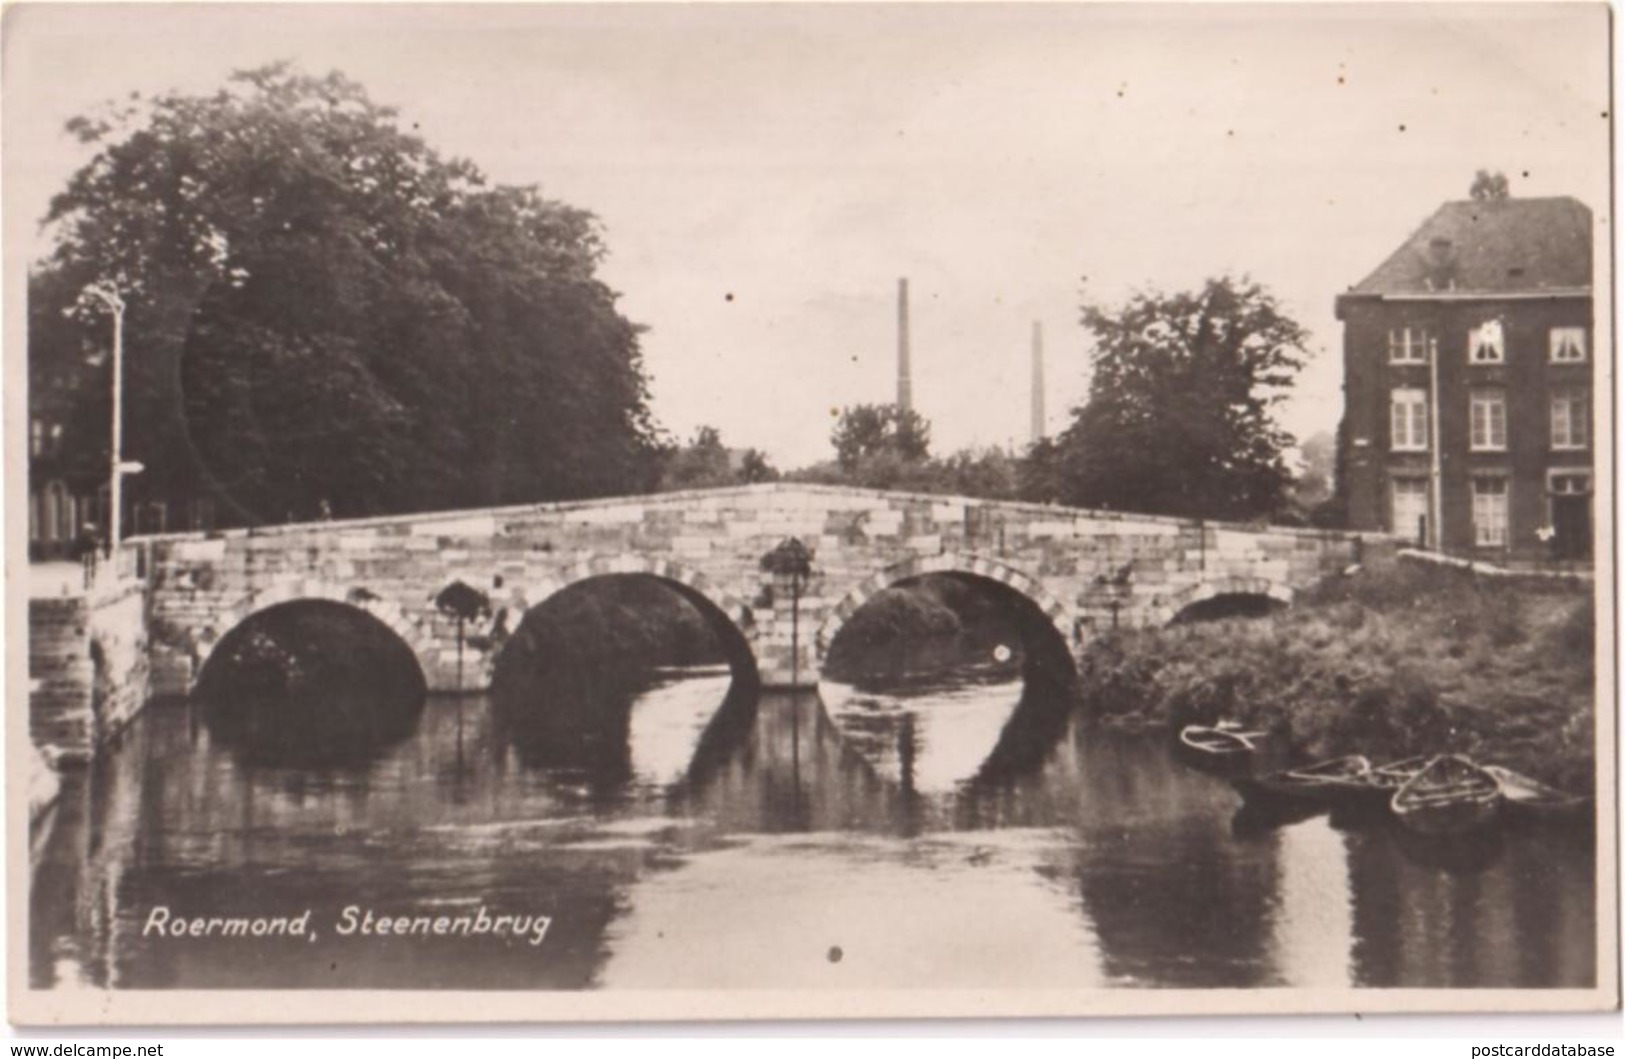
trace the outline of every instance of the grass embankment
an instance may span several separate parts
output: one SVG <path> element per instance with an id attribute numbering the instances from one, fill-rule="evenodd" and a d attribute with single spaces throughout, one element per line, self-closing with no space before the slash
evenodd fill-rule
<path id="1" fill-rule="evenodd" d="M 1450 750 L 1504 765 L 1574 791 L 1591 790 L 1594 780 L 1594 629 L 1591 588 L 1550 581 L 1475 578 L 1460 571 L 1404 563 L 1392 568 L 1361 571 L 1300 595 L 1294 606 L 1262 618 L 1235 618 L 1113 635 L 1092 644 L 1080 666 L 1083 707 L 1103 723 L 1131 726 L 1179 726 L 1228 718 L 1271 730 L 1277 744 L 1302 761 L 1360 752 L 1380 761 Z"/>

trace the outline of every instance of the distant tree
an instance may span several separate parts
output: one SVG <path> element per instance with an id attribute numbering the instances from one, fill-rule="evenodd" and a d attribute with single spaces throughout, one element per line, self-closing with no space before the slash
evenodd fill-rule
<path id="1" fill-rule="evenodd" d="M 1166 514 L 1238 519 L 1268 516 L 1283 509 L 1291 479 L 1283 454 L 1291 441 L 1272 416 L 1303 363 L 1306 332 L 1283 313 L 1268 291 L 1246 278 L 1212 278 L 1197 292 L 1137 294 L 1117 309 L 1085 304 L 1081 320 L 1095 338 L 1090 396 L 1057 442 L 1059 500 L 1070 504 Z"/>
<path id="2" fill-rule="evenodd" d="M 774 481 L 781 477 L 778 471 L 771 463 L 765 453 L 755 448 L 747 448 L 741 456 L 738 476 L 743 483 L 750 484 Z"/>
<path id="3" fill-rule="evenodd" d="M 1293 493 L 1295 502 L 1306 509 L 1323 502 L 1332 496 L 1334 489 L 1336 454 L 1336 443 L 1333 434 L 1327 431 L 1320 431 L 1306 438 L 1299 446 L 1302 466 L 1294 482 Z"/>
<path id="4" fill-rule="evenodd" d="M 842 409 L 831 437 L 839 465 L 849 472 L 855 471 L 863 461 L 884 458 L 903 464 L 921 463 L 930 457 L 930 424 L 913 409 L 905 410 L 894 404 L 860 404 Z"/>
<path id="5" fill-rule="evenodd" d="M 1332 480 L 1333 487 L 1331 496 L 1310 511 L 1309 521 L 1314 525 L 1330 528 L 1340 528 L 1348 526 L 1348 476 L 1347 469 L 1349 442 L 1349 426 L 1346 417 L 1339 423 L 1334 442 L 1334 468 Z"/>
<path id="6" fill-rule="evenodd" d="M 1065 494 L 1063 448 L 1058 438 L 1044 437 L 1032 444 L 1016 466 L 1017 496 L 1026 501 L 1044 503 L 1055 502 Z"/>
<path id="7" fill-rule="evenodd" d="M 984 449 L 963 449 L 941 460 L 932 461 L 933 476 L 936 480 L 928 491 L 991 499 L 1015 499 L 1020 493 L 1020 462 L 998 447 L 989 447 Z"/>
<path id="8" fill-rule="evenodd" d="M 1334 526 L 1338 524 L 1336 513 L 1339 509 L 1334 502 L 1338 458 L 1336 438 L 1330 431 L 1320 431 L 1303 440 L 1298 446 L 1295 472 L 1285 507 L 1275 515 L 1277 521 L 1301 525 Z"/>
<path id="9" fill-rule="evenodd" d="M 735 483 L 727 448 L 723 445 L 719 430 L 710 426 L 700 426 L 687 445 L 669 449 L 664 458 L 660 484 L 661 490 L 673 490 L 716 487 Z"/>
<path id="10" fill-rule="evenodd" d="M 1471 200 L 1482 202 L 1506 200 L 1510 196 L 1508 180 L 1503 171 L 1492 173 L 1484 169 L 1478 169 L 1470 189 Z"/>
<path id="11" fill-rule="evenodd" d="M 68 422 L 65 462 L 97 463 L 105 452 L 106 362 L 85 355 L 107 347 L 105 315 L 74 308 L 85 285 L 116 283 L 126 299 L 126 454 L 148 467 L 131 485 L 145 499 L 178 499 L 202 491 L 240 523 L 315 516 L 326 499 L 340 516 L 627 492 L 651 482 L 653 430 L 636 326 L 623 317 L 597 271 L 605 251 L 599 226 L 590 213 L 543 197 L 535 188 L 491 185 L 473 163 L 440 157 L 342 74 L 314 78 L 275 64 L 237 74 L 218 92 L 130 100 L 67 127 L 97 152 L 52 202 L 47 218 L 55 250 L 30 276 L 30 372 L 56 417 Z"/>
<path id="12" fill-rule="evenodd" d="M 741 451 L 731 450 L 723 443 L 720 431 L 710 426 L 701 426 L 686 446 L 667 446 L 661 457 L 662 466 L 658 486 L 663 491 L 719 487 L 776 480 L 780 476 L 763 452 L 753 448 Z"/>

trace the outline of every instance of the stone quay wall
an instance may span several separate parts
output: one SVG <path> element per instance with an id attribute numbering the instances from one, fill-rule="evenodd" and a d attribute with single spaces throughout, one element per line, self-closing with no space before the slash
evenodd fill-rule
<path id="1" fill-rule="evenodd" d="M 34 745 L 52 766 L 86 761 L 100 744 L 123 728 L 143 706 L 149 694 L 149 655 L 146 628 L 147 595 L 142 581 L 126 581 L 92 594 L 29 600 L 29 674 L 30 732 Z"/>

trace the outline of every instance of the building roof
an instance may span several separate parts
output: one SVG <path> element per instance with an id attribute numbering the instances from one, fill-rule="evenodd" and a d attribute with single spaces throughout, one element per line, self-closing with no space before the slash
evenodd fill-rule
<path id="1" fill-rule="evenodd" d="M 1592 283 L 1592 215 L 1588 207 L 1571 197 L 1452 201 L 1441 205 L 1385 262 L 1347 293 L 1354 295 L 1425 295 L 1430 293 L 1489 294 L 1589 291 Z"/>

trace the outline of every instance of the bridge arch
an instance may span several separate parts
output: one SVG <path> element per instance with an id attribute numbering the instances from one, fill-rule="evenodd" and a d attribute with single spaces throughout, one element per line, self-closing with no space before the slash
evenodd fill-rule
<path id="1" fill-rule="evenodd" d="M 913 557 L 889 566 L 865 579 L 845 593 L 831 610 L 817 632 L 815 641 L 818 663 L 822 665 L 835 638 L 847 621 L 875 595 L 904 581 L 932 574 L 958 574 L 1004 584 L 1034 605 L 1054 629 L 1063 645 L 1071 645 L 1072 623 L 1069 608 L 1035 577 L 1003 561 L 970 553 L 949 552 L 933 556 Z"/>
<path id="2" fill-rule="evenodd" d="M 1199 583 L 1175 593 L 1157 605 L 1152 612 L 1152 624 L 1159 626 L 1170 624 L 1190 607 L 1224 596 L 1263 598 L 1289 607 L 1292 603 L 1296 594 L 1290 585 L 1264 578 L 1243 576 L 1227 576 Z"/>
<path id="3" fill-rule="evenodd" d="M 255 615 L 280 605 L 308 601 L 323 601 L 341 604 L 368 615 L 389 629 L 409 648 L 416 660 L 422 677 L 427 681 L 434 673 L 438 648 L 431 632 L 412 620 L 394 603 L 362 587 L 304 580 L 274 584 L 252 594 L 223 613 L 194 639 L 190 688 L 195 689 L 209 658 L 230 633 Z"/>
<path id="4" fill-rule="evenodd" d="M 710 623 L 737 673 L 754 676 L 757 669 L 755 646 L 758 635 L 754 612 L 747 602 L 695 568 L 667 557 L 624 554 L 580 560 L 565 567 L 548 577 L 521 587 L 509 601 L 516 611 L 513 632 L 526 615 L 545 605 L 549 600 L 568 589 L 600 578 L 620 576 L 646 576 L 657 580 L 689 602 Z"/>

